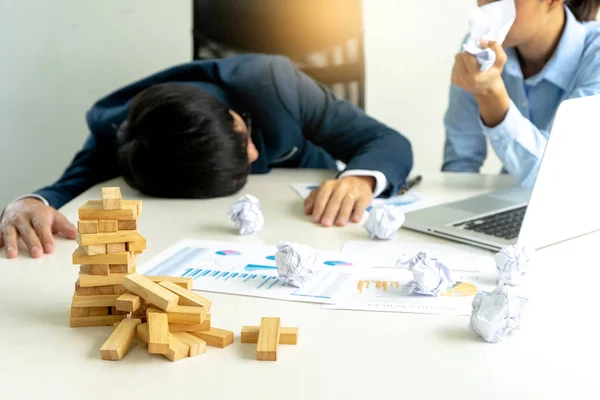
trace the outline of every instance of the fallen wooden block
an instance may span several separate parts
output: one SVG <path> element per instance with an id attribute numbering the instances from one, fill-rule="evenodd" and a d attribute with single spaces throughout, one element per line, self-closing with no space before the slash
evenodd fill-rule
<path id="1" fill-rule="evenodd" d="M 124 283 L 125 288 L 161 309 L 167 311 L 175 307 L 178 303 L 178 296 L 159 285 L 153 282 L 149 279 L 136 273 L 125 276 Z"/>
<path id="2" fill-rule="evenodd" d="M 92 245 L 82 246 L 82 247 L 88 256 L 92 256 L 99 255 L 107 254 L 107 246 L 103 244 L 99 244 L 101 245 Z"/>
<path id="3" fill-rule="evenodd" d="M 207 314 L 202 324 L 189 324 L 169 323 L 169 330 L 171 333 L 180 332 L 207 331 L 209 331 L 211 328 L 211 314 Z"/>
<path id="4" fill-rule="evenodd" d="M 118 231 L 118 222 L 120 221 L 114 220 L 99 220 L 98 223 L 98 232 L 95 233 L 113 233 Z"/>
<path id="5" fill-rule="evenodd" d="M 180 340 L 173 335 L 169 333 L 169 349 L 167 353 L 162 355 L 167 358 L 173 362 L 185 358 L 190 354 L 190 350 L 188 346 Z M 149 328 L 148 323 L 144 323 L 137 326 L 137 338 L 141 341 L 147 344 L 149 349 Z"/>
<path id="6" fill-rule="evenodd" d="M 257 349 L 256 354 L 257 360 L 266 361 L 277 361 L 277 352 L 279 344 L 280 332 L 280 317 L 263 317 L 261 320 L 257 345 Z"/>
<path id="7" fill-rule="evenodd" d="M 169 341 L 168 318 L 166 312 L 160 310 L 155 307 L 150 307 L 147 311 L 147 318 L 149 331 L 148 350 L 150 353 L 159 354 L 168 354 L 169 350 Z"/>
<path id="8" fill-rule="evenodd" d="M 207 345 L 220 348 L 224 348 L 228 346 L 234 342 L 233 332 L 213 327 L 208 331 L 193 331 L 189 333 L 205 341 Z"/>
<path id="9" fill-rule="evenodd" d="M 142 321 L 138 319 L 124 319 L 118 325 L 100 349 L 101 357 L 104 360 L 120 360 L 130 347 L 136 337 L 137 327 Z"/>
<path id="10" fill-rule="evenodd" d="M 123 320 L 127 316 L 123 315 L 108 315 L 106 316 L 100 316 L 78 317 L 70 317 L 70 326 L 74 328 L 77 327 L 87 327 L 110 326 L 115 322 Z"/>
<path id="11" fill-rule="evenodd" d="M 136 272 L 136 266 L 133 264 L 129 265 L 125 264 L 115 264 L 107 266 L 109 267 L 109 273 L 114 274 L 128 274 Z"/>
<path id="12" fill-rule="evenodd" d="M 83 296 L 75 295 L 72 299 L 72 307 L 111 307 L 115 306 L 118 296 L 114 295 L 105 295 Z"/>
<path id="13" fill-rule="evenodd" d="M 78 209 L 78 216 L 80 220 L 116 220 L 120 221 L 125 220 L 129 221 L 134 220 L 138 217 L 138 209 L 137 205 L 123 204 L 121 209 L 117 210 L 104 210 L 102 201 L 97 201 L 91 200 Z"/>
<path id="14" fill-rule="evenodd" d="M 186 332 L 176 332 L 178 333 L 173 333 L 173 337 L 174 336 L 189 347 L 189 357 L 193 357 L 202 354 L 206 352 L 206 342 L 199 338 Z"/>
<path id="15" fill-rule="evenodd" d="M 179 300 L 178 305 L 183 306 L 190 306 L 199 307 L 203 309 L 207 312 L 209 311 L 212 303 L 208 300 L 189 290 L 185 289 L 173 282 L 169 281 L 163 281 L 158 283 L 165 288 L 179 296 Z"/>
<path id="16" fill-rule="evenodd" d="M 108 255 L 109 254 L 123 252 L 127 251 L 127 248 L 126 243 L 111 243 L 106 245 Z"/>
<path id="17" fill-rule="evenodd" d="M 206 311 L 200 307 L 184 306 L 175 306 L 167 312 L 168 318 L 168 323 L 193 324 L 202 324 L 204 320 L 206 315 Z"/>
<path id="18" fill-rule="evenodd" d="M 72 263 L 81 265 L 86 264 L 105 264 L 109 265 L 113 264 L 122 265 L 126 264 L 129 265 L 132 263 L 132 258 L 131 253 L 127 252 L 100 255 L 90 256 L 86 254 L 84 249 L 81 246 L 73 252 Z"/>
<path id="19" fill-rule="evenodd" d="M 100 275 L 95 275 L 85 274 L 79 273 L 79 285 L 82 287 L 110 286 L 119 285 L 123 285 L 126 276 L 129 275 L 122 274 Z"/>
<path id="20" fill-rule="evenodd" d="M 189 277 L 181 277 L 159 276 L 153 276 L 143 275 L 148 279 L 158 284 L 158 283 L 166 281 L 172 282 L 188 290 L 191 290 L 193 286 L 193 279 Z"/>
<path id="21" fill-rule="evenodd" d="M 119 187 L 105 187 L 101 189 L 102 197 L 103 209 L 108 210 L 118 210 L 122 208 L 122 198 L 121 191 Z"/>
<path id="22" fill-rule="evenodd" d="M 99 221 L 95 220 L 88 220 L 86 221 L 78 221 L 78 232 L 84 234 L 94 234 L 98 233 L 99 229 Z"/>
<path id="23" fill-rule="evenodd" d="M 137 237 L 138 233 L 134 231 L 117 231 L 119 232 L 106 233 L 88 234 L 84 234 L 76 233 L 76 239 L 77 243 L 81 246 L 88 246 L 90 245 L 101 244 L 122 243 L 134 241 Z"/>
<path id="24" fill-rule="evenodd" d="M 141 305 L 141 301 L 140 297 L 134 294 L 130 293 L 125 293 L 117 297 L 116 302 L 116 309 L 120 311 L 132 312 L 138 309 Z"/>
<path id="25" fill-rule="evenodd" d="M 298 338 L 298 328 L 282 327 L 280 329 L 279 343 L 286 345 L 296 345 Z M 241 343 L 258 343 L 258 339 L 260 327 L 258 326 L 243 326 L 241 333 Z"/>
<path id="26" fill-rule="evenodd" d="M 138 228 L 138 219 L 134 219 L 136 220 L 126 221 L 118 221 L 118 229 L 119 231 L 126 230 L 137 230 Z"/>

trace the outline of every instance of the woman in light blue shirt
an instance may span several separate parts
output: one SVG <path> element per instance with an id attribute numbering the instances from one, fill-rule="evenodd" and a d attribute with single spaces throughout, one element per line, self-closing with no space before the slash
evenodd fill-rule
<path id="1" fill-rule="evenodd" d="M 467 53 L 457 54 L 453 68 L 449 107 L 445 118 L 446 138 L 443 171 L 462 172 L 478 172 L 487 155 L 487 138 L 507 171 L 524 186 L 531 186 L 535 179 L 558 106 L 567 99 L 600 94 L 600 22 L 594 21 L 600 8 L 600 0 L 516 0 L 517 17 L 503 45 L 494 42 L 482 43 L 482 47 L 492 48 L 498 58 L 490 71 L 482 72 L 475 58 Z M 496 0 L 477 0 L 480 6 Z"/>

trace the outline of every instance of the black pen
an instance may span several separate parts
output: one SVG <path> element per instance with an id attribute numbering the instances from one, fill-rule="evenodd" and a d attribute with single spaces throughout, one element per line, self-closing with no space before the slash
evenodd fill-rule
<path id="1" fill-rule="evenodd" d="M 409 191 L 409 190 L 420 182 L 422 181 L 422 176 L 420 175 L 409 181 L 402 187 L 398 193 L 398 195 L 402 195 Z"/>

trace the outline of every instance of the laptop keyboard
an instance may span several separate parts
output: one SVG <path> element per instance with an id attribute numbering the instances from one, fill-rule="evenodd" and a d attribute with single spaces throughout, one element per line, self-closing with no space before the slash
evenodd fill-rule
<path id="1" fill-rule="evenodd" d="M 495 214 L 456 224 L 453 226 L 466 230 L 481 233 L 508 240 L 511 240 L 517 238 L 519 234 L 527 207 L 522 207 Z"/>

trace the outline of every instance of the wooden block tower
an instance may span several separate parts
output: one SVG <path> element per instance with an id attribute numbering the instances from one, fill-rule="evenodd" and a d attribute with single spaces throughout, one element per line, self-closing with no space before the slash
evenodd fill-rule
<path id="1" fill-rule="evenodd" d="M 75 284 L 75 288 L 70 315 L 70 327 L 78 327 L 109 326 L 126 318 L 128 311 L 117 311 L 117 298 L 128 291 L 123 287 L 125 276 L 135 272 L 137 255 L 146 249 L 146 239 L 137 232 L 139 217 L 142 211 L 142 201 L 122 200 L 120 188 L 102 188 L 102 201 L 89 201 L 78 210 L 79 217 L 77 239 L 79 246 L 73 254 L 73 263 L 80 266 L 79 278 Z"/>

